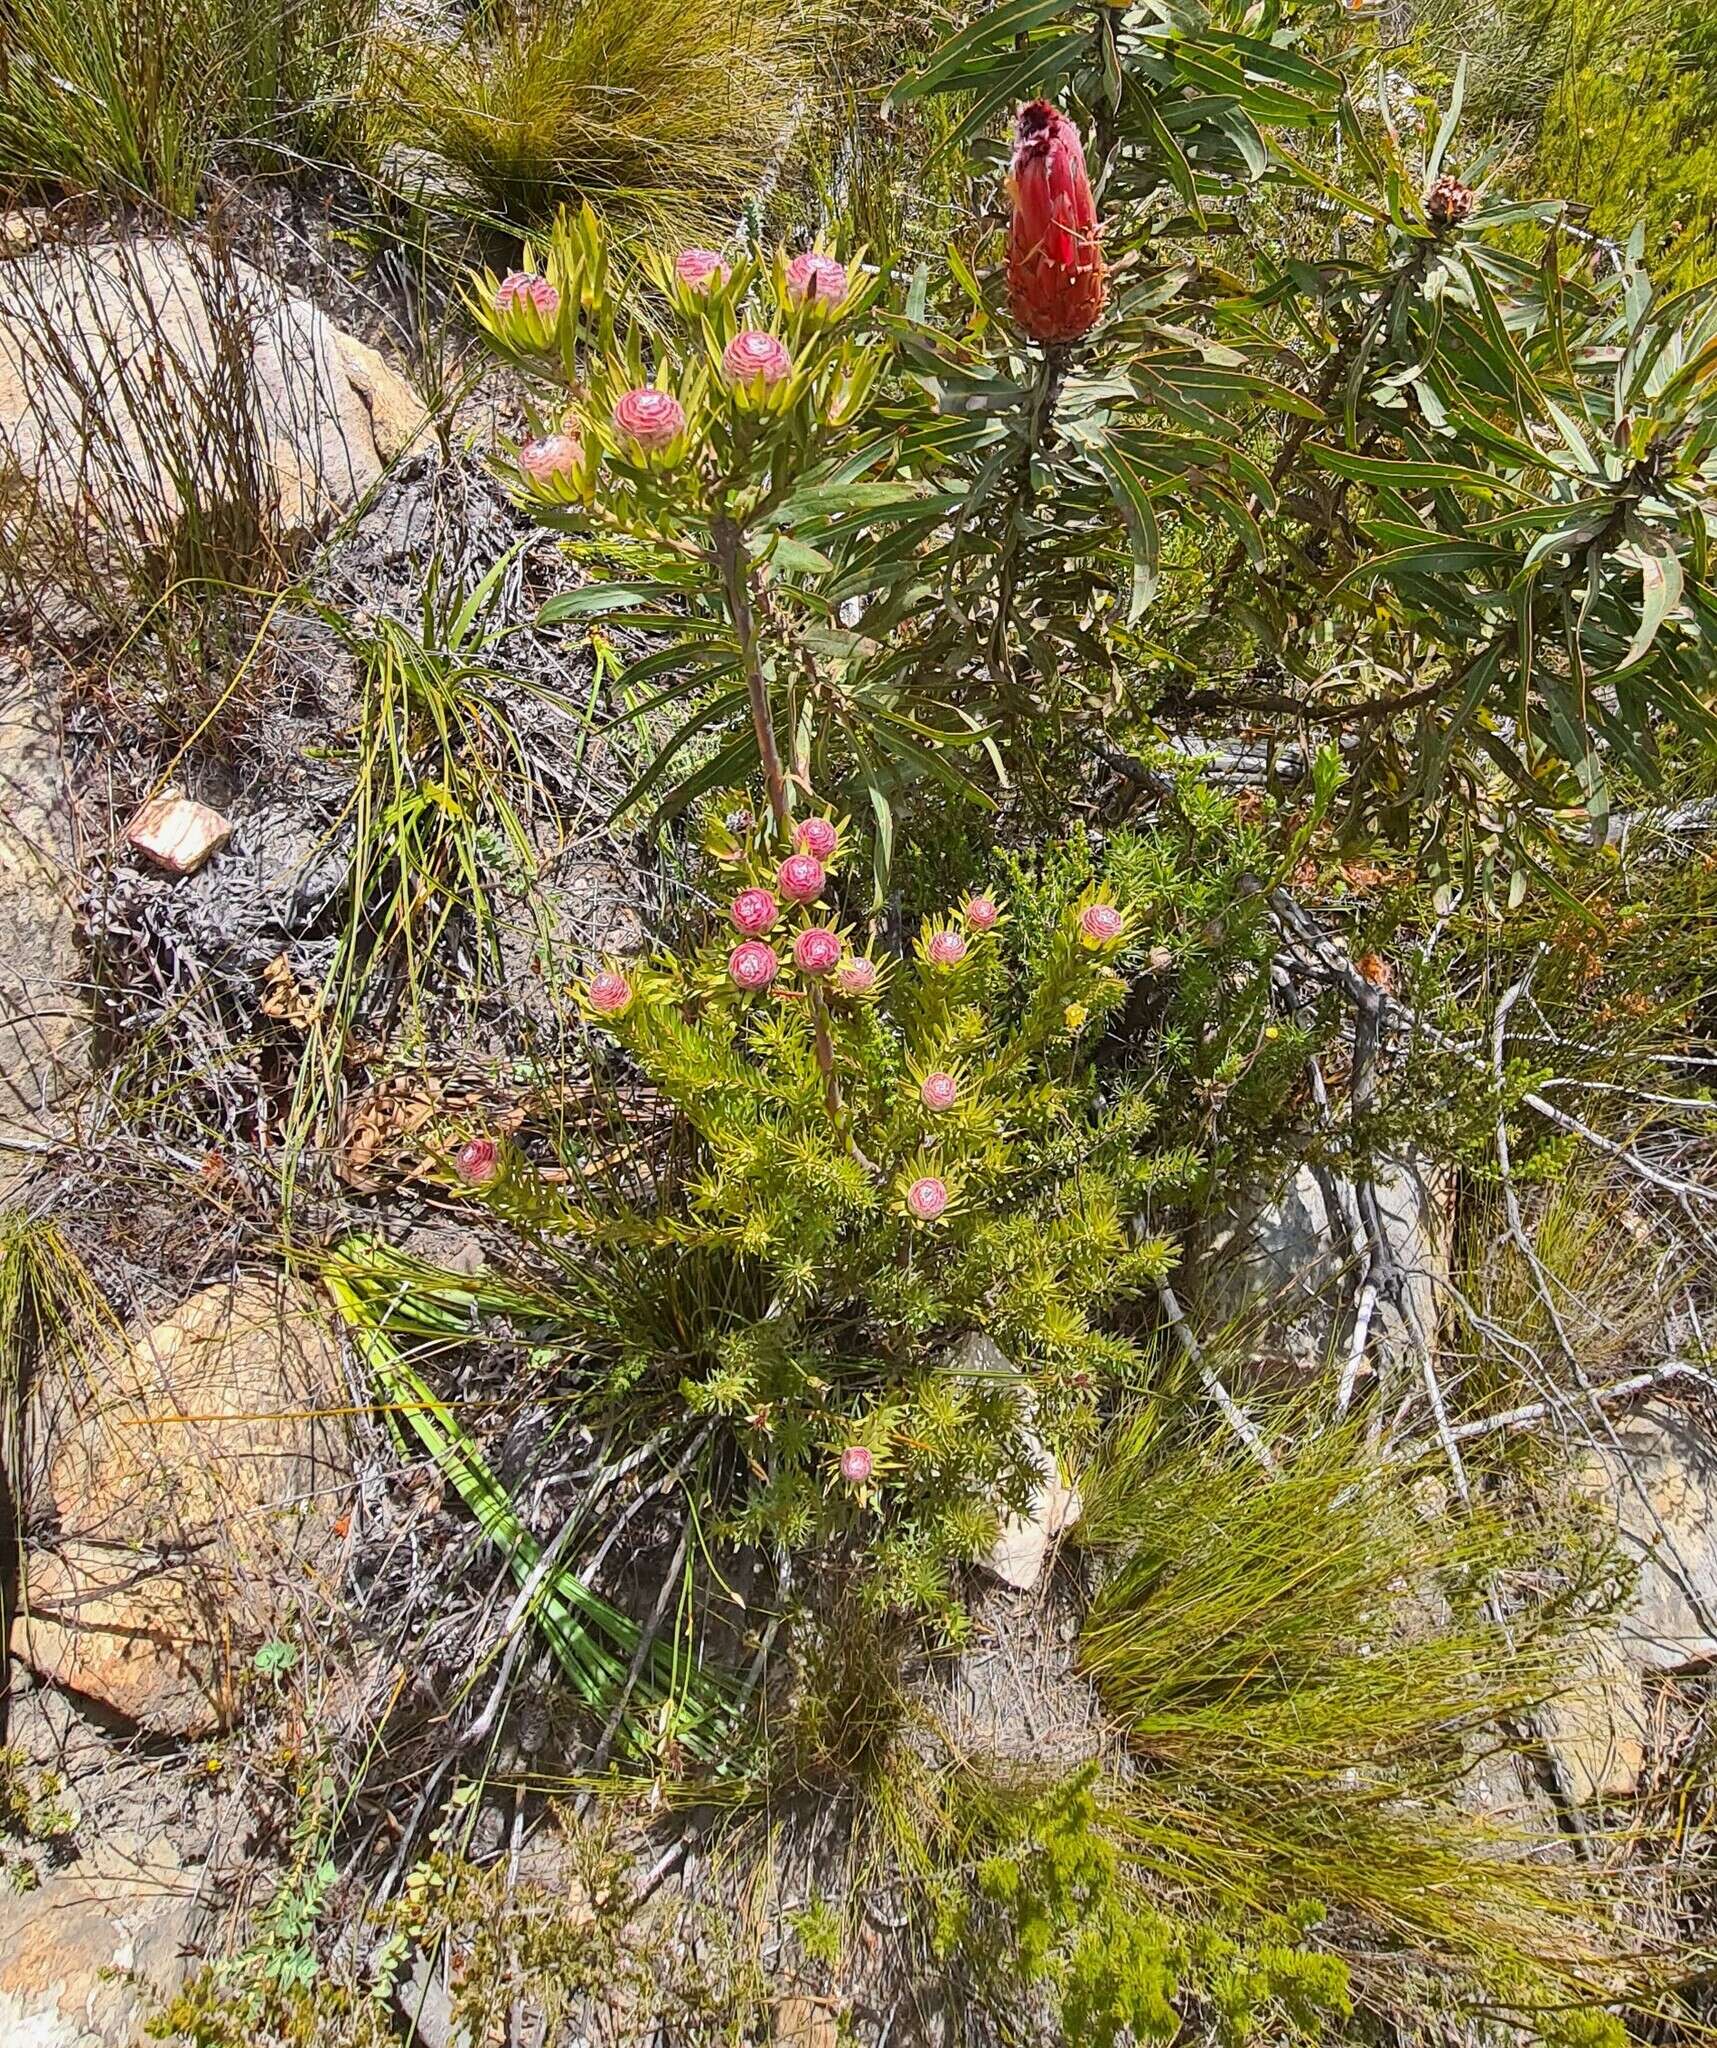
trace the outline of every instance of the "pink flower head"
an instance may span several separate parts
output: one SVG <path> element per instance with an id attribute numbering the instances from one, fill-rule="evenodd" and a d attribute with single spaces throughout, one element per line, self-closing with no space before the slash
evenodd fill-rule
<path id="1" fill-rule="evenodd" d="M 839 936 L 833 929 L 825 926 L 808 926 L 799 932 L 794 942 L 793 955 L 795 964 L 802 973 L 819 976 L 829 974 L 839 962 L 842 948 Z"/>
<path id="2" fill-rule="evenodd" d="M 1078 340 L 1096 324 L 1106 300 L 1106 280 L 1095 205 L 1078 127 L 1052 103 L 1039 99 L 1020 108 L 1007 184 L 1013 208 L 1008 251 L 1008 296 L 1012 315 L 1030 338 L 1046 346 Z"/>
<path id="3" fill-rule="evenodd" d="M 774 949 L 760 940 L 747 940 L 733 949 L 728 962 L 729 976 L 738 987 L 749 992 L 758 992 L 768 987 L 779 971 L 780 962 Z"/>
<path id="4" fill-rule="evenodd" d="M 953 1108 L 958 1098 L 959 1086 L 956 1076 L 948 1072 L 939 1070 L 927 1075 L 922 1082 L 920 1093 L 924 1106 L 934 1112 L 944 1112 Z"/>
<path id="5" fill-rule="evenodd" d="M 625 393 L 614 405 L 612 417 L 617 432 L 644 453 L 657 452 L 670 446 L 684 431 L 686 422 L 683 407 L 672 394 L 651 386 L 643 386 Z"/>
<path id="6" fill-rule="evenodd" d="M 845 300 L 848 292 L 848 276 L 845 268 L 836 258 L 813 252 L 803 252 L 792 259 L 787 268 L 787 287 L 789 296 L 795 303 L 834 306 Z"/>
<path id="7" fill-rule="evenodd" d="M 751 887 L 741 891 L 730 906 L 730 917 L 736 928 L 749 938 L 758 938 L 770 931 L 776 922 L 780 909 L 773 893 L 763 887 Z"/>
<path id="8" fill-rule="evenodd" d="M 791 855 L 781 863 L 777 875 L 777 883 L 783 895 L 793 902 L 811 903 L 821 896 L 826 885 L 826 872 L 822 863 L 814 854 L 805 852 Z"/>
<path id="9" fill-rule="evenodd" d="M 1000 915 L 999 908 L 993 898 L 986 894 L 978 894 L 969 898 L 964 907 L 965 920 L 972 930 L 979 933 L 987 933 L 995 927 Z"/>
<path id="10" fill-rule="evenodd" d="M 875 962 L 866 956 L 856 956 L 841 964 L 836 975 L 836 985 L 841 994 L 860 998 L 873 992 L 878 983 L 878 972 Z"/>
<path id="11" fill-rule="evenodd" d="M 1122 936 L 1125 928 L 1124 914 L 1112 904 L 1097 902 L 1089 905 L 1080 916 L 1079 927 L 1081 942 L 1092 949 L 1112 944 Z"/>
<path id="12" fill-rule="evenodd" d="M 619 1016 L 629 1007 L 633 998 L 633 988 L 624 974 L 612 969 L 599 970 L 591 979 L 587 991 L 587 998 L 592 1009 L 604 1016 Z"/>
<path id="13" fill-rule="evenodd" d="M 739 385 L 759 384 L 771 387 L 789 375 L 792 368 L 792 359 L 784 344 L 776 337 L 760 330 L 747 329 L 738 333 L 727 345 L 723 355 L 723 369 L 730 381 Z"/>
<path id="14" fill-rule="evenodd" d="M 553 321 L 558 313 L 561 298 L 555 286 L 545 277 L 519 271 L 508 273 L 497 290 L 494 303 L 496 313 L 505 317 L 517 308 L 530 307 L 546 322 Z"/>
<path id="15" fill-rule="evenodd" d="M 496 1140 L 488 1138 L 473 1138 L 459 1148 L 454 1157 L 455 1171 L 462 1182 L 470 1186 L 481 1186 L 492 1182 L 498 1175 L 501 1161 L 500 1146 Z"/>
<path id="16" fill-rule="evenodd" d="M 952 928 L 935 931 L 928 942 L 927 955 L 932 964 L 945 968 L 957 968 L 965 961 L 969 950 L 968 940 Z"/>
<path id="17" fill-rule="evenodd" d="M 719 253 L 704 248 L 686 248 L 677 255 L 674 266 L 676 276 L 680 283 L 693 290 L 717 288 L 726 283 L 729 275 L 728 265 Z"/>
<path id="18" fill-rule="evenodd" d="M 937 1220 L 946 1210 L 949 1200 L 949 1193 L 945 1182 L 937 1176 L 924 1176 L 911 1183 L 906 1194 L 906 1204 L 912 1215 L 920 1220 L 929 1222 Z"/>
<path id="19" fill-rule="evenodd" d="M 540 438 L 528 439 L 521 445 L 518 458 L 521 470 L 531 482 L 544 486 L 573 481 L 584 460 L 583 446 L 576 436 L 563 433 L 553 433 Z"/>
<path id="20" fill-rule="evenodd" d="M 794 830 L 794 844 L 797 851 L 826 862 L 836 851 L 838 844 L 838 832 L 833 822 L 818 815 L 802 820 Z"/>
<path id="21" fill-rule="evenodd" d="M 849 1445 L 842 1450 L 839 1462 L 840 1477 L 845 1483 L 856 1486 L 865 1484 L 870 1478 L 873 1470 L 873 1457 L 869 1449 L 861 1445 Z"/>

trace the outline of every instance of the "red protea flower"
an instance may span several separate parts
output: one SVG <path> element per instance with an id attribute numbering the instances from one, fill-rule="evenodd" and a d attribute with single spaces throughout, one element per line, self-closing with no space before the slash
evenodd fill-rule
<path id="1" fill-rule="evenodd" d="M 1123 913 L 1111 903 L 1095 902 L 1086 907 L 1079 919 L 1080 941 L 1089 948 L 1098 948 L 1113 944 L 1124 934 L 1126 920 Z"/>
<path id="2" fill-rule="evenodd" d="M 619 1016 L 630 1006 L 633 996 L 631 984 L 623 973 L 612 969 L 602 969 L 592 977 L 587 989 L 587 999 L 592 1009 L 605 1016 Z"/>
<path id="3" fill-rule="evenodd" d="M 842 1450 L 839 1461 L 840 1478 L 846 1483 L 855 1486 L 865 1484 L 870 1479 L 873 1468 L 873 1457 L 869 1449 L 861 1445 L 849 1445 Z"/>
<path id="4" fill-rule="evenodd" d="M 682 406 L 672 394 L 646 385 L 627 392 L 615 403 L 612 416 L 615 430 L 645 454 L 658 452 L 674 443 L 684 431 L 686 422 Z"/>
<path id="5" fill-rule="evenodd" d="M 780 961 L 773 948 L 759 940 L 748 940 L 736 947 L 729 956 L 728 972 L 736 986 L 749 992 L 757 992 L 769 987 L 779 971 Z"/>
<path id="6" fill-rule="evenodd" d="M 756 938 L 768 933 L 778 920 L 779 908 L 774 894 L 761 886 L 741 890 L 730 907 L 730 918 L 737 929 L 748 937 Z"/>
<path id="7" fill-rule="evenodd" d="M 519 467 L 528 480 L 546 490 L 575 481 L 584 459 L 583 445 L 575 435 L 554 433 L 543 437 L 526 440 L 519 449 Z"/>
<path id="8" fill-rule="evenodd" d="M 688 248 L 677 254 L 674 267 L 676 276 L 682 284 L 693 290 L 717 288 L 726 283 L 729 275 L 728 265 L 719 253 L 703 248 Z"/>
<path id="9" fill-rule="evenodd" d="M 948 1207 L 949 1192 L 945 1182 L 937 1176 L 923 1176 L 911 1183 L 906 1192 L 906 1206 L 912 1215 L 922 1221 L 936 1221 Z"/>
<path id="10" fill-rule="evenodd" d="M 723 352 L 723 369 L 729 380 L 736 385 L 774 386 L 792 373 L 792 357 L 779 338 L 761 330 L 747 329 L 737 333 Z"/>
<path id="11" fill-rule="evenodd" d="M 865 956 L 857 956 L 842 963 L 836 975 L 836 985 L 841 994 L 853 997 L 861 997 L 871 994 L 877 988 L 879 977 L 876 962 Z"/>
<path id="12" fill-rule="evenodd" d="M 958 1098 L 959 1088 L 957 1077 L 949 1072 L 939 1070 L 926 1075 L 921 1085 L 920 1094 L 924 1106 L 934 1112 L 944 1112 L 953 1108 Z"/>
<path id="13" fill-rule="evenodd" d="M 802 973 L 819 976 L 829 974 L 838 964 L 842 950 L 840 937 L 831 927 L 809 926 L 800 931 L 794 941 L 793 956 L 795 964 Z"/>
<path id="14" fill-rule="evenodd" d="M 1096 210 L 1077 126 L 1051 102 L 1032 100 L 1019 111 L 1008 185 L 1013 207 L 1008 260 L 1009 308 L 1028 337 L 1046 345 L 1074 342 L 1094 327 L 1106 300 L 1106 278 L 1097 229 Z"/>
<path id="15" fill-rule="evenodd" d="M 812 816 L 798 823 L 793 832 L 795 851 L 810 855 L 821 861 L 827 861 L 838 848 L 838 832 L 832 821 L 820 816 Z"/>
<path id="16" fill-rule="evenodd" d="M 843 302 L 848 292 L 848 273 L 837 259 L 814 252 L 804 252 L 794 257 L 788 265 L 786 279 L 789 297 L 797 304 L 818 304 L 831 307 Z"/>
<path id="17" fill-rule="evenodd" d="M 486 1185 L 494 1180 L 500 1171 L 501 1155 L 498 1141 L 488 1138 L 473 1138 L 458 1148 L 454 1158 L 455 1170 L 460 1180 L 470 1186 Z"/>
<path id="18" fill-rule="evenodd" d="M 782 862 L 777 874 L 777 882 L 782 894 L 792 901 L 804 903 L 814 901 L 823 894 L 826 883 L 826 873 L 821 861 L 811 853 L 796 853 Z"/>
<path id="19" fill-rule="evenodd" d="M 987 933 L 995 927 L 1000 915 L 999 908 L 993 898 L 986 894 L 977 894 L 968 899 L 964 907 L 965 921 L 972 930 L 979 933 Z"/>
<path id="20" fill-rule="evenodd" d="M 933 965 L 951 969 L 959 967 L 967 958 L 969 947 L 965 937 L 953 929 L 941 929 L 932 934 L 926 948 L 928 958 Z"/>
<path id="21" fill-rule="evenodd" d="M 552 322 L 558 314 L 560 298 L 557 288 L 545 277 L 517 271 L 508 274 L 497 289 L 494 304 L 496 313 L 504 317 L 520 308 L 529 307 L 541 316 L 545 322 Z"/>

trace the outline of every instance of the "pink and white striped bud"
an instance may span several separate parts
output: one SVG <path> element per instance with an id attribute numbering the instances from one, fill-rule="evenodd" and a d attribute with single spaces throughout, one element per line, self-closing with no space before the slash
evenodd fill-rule
<path id="1" fill-rule="evenodd" d="M 603 969 L 592 976 L 587 989 L 587 999 L 592 1009 L 606 1017 L 616 1017 L 624 1013 L 633 1000 L 633 989 L 627 977 L 617 970 Z"/>
<path id="2" fill-rule="evenodd" d="M 1097 949 L 1113 944 L 1123 936 L 1126 921 L 1123 913 L 1112 904 L 1097 902 L 1087 906 L 1079 918 L 1079 931 L 1082 944 L 1091 949 Z"/>
<path id="3" fill-rule="evenodd" d="M 563 433 L 553 433 L 542 437 L 527 440 L 521 445 L 518 458 L 521 471 L 531 483 L 546 491 L 575 484 L 584 460 L 584 447 L 576 436 Z"/>
<path id="4" fill-rule="evenodd" d="M 802 973 L 820 977 L 832 972 L 840 961 L 841 941 L 834 929 L 823 926 L 811 926 L 803 929 L 794 940 L 793 955 L 795 964 Z"/>
<path id="5" fill-rule="evenodd" d="M 920 1089 L 921 1100 L 927 1109 L 940 1113 L 952 1109 L 958 1100 L 959 1086 L 956 1075 L 939 1069 L 925 1076 Z"/>
<path id="6" fill-rule="evenodd" d="M 493 1182 L 499 1174 L 501 1161 L 500 1146 L 496 1140 L 488 1138 L 473 1138 L 458 1148 L 454 1158 L 455 1171 L 462 1182 L 469 1186 L 482 1186 Z"/>
<path id="7" fill-rule="evenodd" d="M 752 887 L 741 891 L 733 900 L 729 913 L 733 926 L 748 937 L 757 938 L 766 934 L 775 926 L 779 913 L 779 906 L 773 893 L 763 887 Z"/>
<path id="8" fill-rule="evenodd" d="M 878 970 L 875 962 L 866 956 L 857 956 L 842 963 L 836 974 L 836 986 L 841 994 L 852 997 L 864 997 L 874 992 L 878 984 Z"/>
<path id="9" fill-rule="evenodd" d="M 861 1486 L 870 1480 L 873 1469 L 873 1456 L 869 1449 L 861 1445 L 849 1445 L 842 1450 L 839 1462 L 839 1470 L 842 1481 L 850 1485 Z"/>
<path id="10" fill-rule="evenodd" d="M 741 387 L 770 387 L 782 381 L 791 373 L 792 359 L 784 344 L 776 337 L 760 330 L 742 330 L 728 343 L 723 354 L 723 369 L 730 382 Z"/>
<path id="11" fill-rule="evenodd" d="M 930 962 L 937 967 L 953 969 L 963 964 L 968 955 L 969 943 L 962 934 L 952 929 L 943 929 L 935 932 L 928 941 L 927 954 Z"/>
<path id="12" fill-rule="evenodd" d="M 527 308 L 538 315 L 545 324 L 552 323 L 558 315 L 560 300 L 559 290 L 545 277 L 515 270 L 505 277 L 496 292 L 494 302 L 495 312 L 504 318 Z"/>
<path id="13" fill-rule="evenodd" d="M 949 1194 L 945 1181 L 936 1176 L 924 1176 L 911 1183 L 906 1192 L 906 1205 L 911 1214 L 921 1221 L 932 1222 L 940 1218 L 948 1206 Z"/>
<path id="14" fill-rule="evenodd" d="M 964 907 L 965 921 L 974 932 L 986 933 L 993 929 L 999 920 L 1000 913 L 999 908 L 992 897 L 986 894 L 978 894 L 969 898 Z"/>
<path id="15" fill-rule="evenodd" d="M 817 815 L 799 821 L 794 830 L 794 844 L 797 851 L 826 862 L 836 851 L 839 843 L 837 829 L 831 820 Z"/>
<path id="16" fill-rule="evenodd" d="M 760 940 L 747 940 L 732 950 L 728 962 L 728 972 L 735 985 L 748 992 L 759 992 L 771 984 L 779 971 L 780 961 L 774 949 Z"/>
<path id="17" fill-rule="evenodd" d="M 786 278 L 789 297 L 795 304 L 831 308 L 839 305 L 847 297 L 849 280 L 845 267 L 835 258 L 815 252 L 803 252 L 792 259 L 787 268 Z"/>
<path id="18" fill-rule="evenodd" d="M 777 884 L 782 894 L 792 902 L 805 903 L 814 901 L 822 895 L 826 884 L 826 872 L 822 863 L 814 854 L 797 852 L 782 862 L 777 872 Z"/>
<path id="19" fill-rule="evenodd" d="M 719 253 L 704 248 L 686 248 L 676 256 L 674 267 L 678 282 L 695 291 L 703 291 L 720 287 L 726 283 L 730 274 L 728 265 Z"/>
<path id="20" fill-rule="evenodd" d="M 672 394 L 650 385 L 628 391 L 613 405 L 612 422 L 619 435 L 644 454 L 654 454 L 670 447 L 684 433 L 686 422 L 683 407 Z"/>

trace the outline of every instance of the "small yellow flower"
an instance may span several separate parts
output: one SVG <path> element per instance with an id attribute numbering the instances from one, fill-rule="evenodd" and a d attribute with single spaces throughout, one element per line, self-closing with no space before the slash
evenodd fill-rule
<path id="1" fill-rule="evenodd" d="M 1064 1023 L 1069 1033 L 1075 1033 L 1082 1029 L 1089 1017 L 1088 1007 L 1084 1004 L 1075 1002 L 1066 1006 L 1064 1013 Z"/>
<path id="2" fill-rule="evenodd" d="M 1263 1036 L 1268 1041 L 1279 1040 L 1280 1032 L 1278 1027 L 1271 1025 L 1264 1028 Z"/>

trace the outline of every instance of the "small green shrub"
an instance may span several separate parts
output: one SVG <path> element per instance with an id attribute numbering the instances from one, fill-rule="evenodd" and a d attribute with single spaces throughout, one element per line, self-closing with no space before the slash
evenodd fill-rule
<path id="1" fill-rule="evenodd" d="M 617 230 L 684 237 L 730 230 L 787 136 L 811 74 L 803 0 L 730 0 L 722 6 L 688 9 L 671 0 L 504 0 L 470 12 L 458 42 L 396 37 L 384 57 L 379 121 L 384 136 L 445 166 L 456 198 L 516 227 L 546 227 L 562 205 L 588 200 Z"/>

